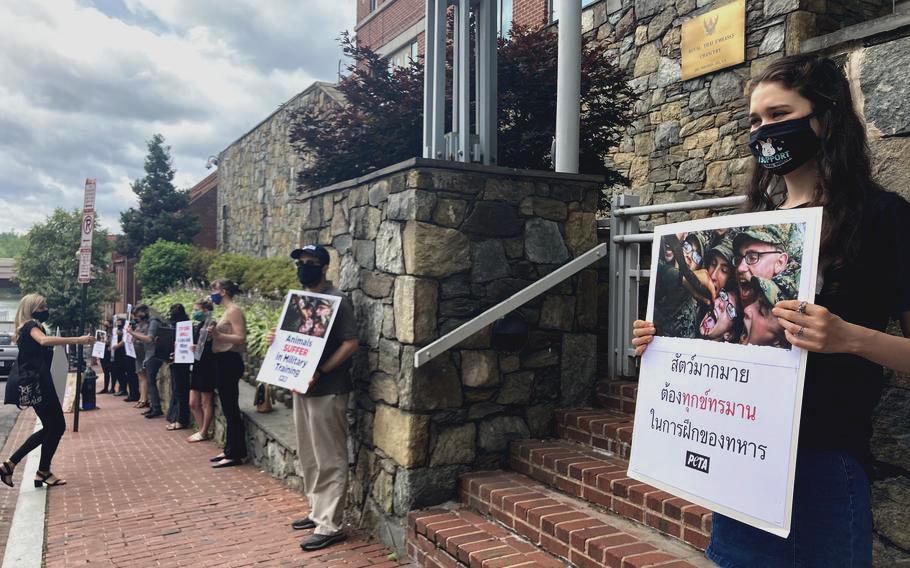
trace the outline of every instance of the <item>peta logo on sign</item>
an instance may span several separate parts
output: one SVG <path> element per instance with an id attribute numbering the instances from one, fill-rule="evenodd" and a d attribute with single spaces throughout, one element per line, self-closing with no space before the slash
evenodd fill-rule
<path id="1" fill-rule="evenodd" d="M 686 455 L 686 467 L 705 473 L 709 473 L 710 458 L 687 450 Z"/>

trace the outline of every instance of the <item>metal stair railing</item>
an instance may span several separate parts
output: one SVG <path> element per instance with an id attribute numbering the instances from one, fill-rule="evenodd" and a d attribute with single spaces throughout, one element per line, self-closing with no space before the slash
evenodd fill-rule
<path id="1" fill-rule="evenodd" d="M 602 243 L 514 294 L 505 300 L 487 310 L 428 345 L 416 351 L 414 361 L 415 368 L 425 364 L 434 358 L 444 353 L 465 339 L 493 323 L 498 319 L 527 303 L 605 256 L 607 249 L 606 244 Z"/>

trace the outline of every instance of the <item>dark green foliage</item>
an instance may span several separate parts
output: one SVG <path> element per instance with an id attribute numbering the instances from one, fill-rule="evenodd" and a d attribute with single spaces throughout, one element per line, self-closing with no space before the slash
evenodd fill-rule
<path id="1" fill-rule="evenodd" d="M 209 282 L 219 279 L 224 278 L 231 280 L 239 285 L 243 288 L 244 276 L 246 272 L 253 264 L 255 260 L 253 257 L 229 253 L 224 253 L 218 255 L 211 263 L 207 272 Z"/>
<path id="2" fill-rule="evenodd" d="M 186 260 L 186 266 L 187 278 L 196 283 L 204 285 L 209 283 L 208 274 L 210 266 L 214 260 L 218 257 L 217 251 L 210 249 L 196 247 L 192 247 L 190 254 Z"/>
<path id="3" fill-rule="evenodd" d="M 27 243 L 24 235 L 19 235 L 12 232 L 4 232 L 0 234 L 0 258 L 16 258 L 25 248 Z"/>
<path id="4" fill-rule="evenodd" d="M 161 240 L 144 249 L 136 266 L 137 280 L 145 293 L 156 294 L 165 292 L 176 284 L 189 278 L 187 267 L 187 262 L 193 252 L 190 245 Z"/>
<path id="5" fill-rule="evenodd" d="M 17 263 L 18 281 L 22 294 L 38 293 L 46 297 L 50 310 L 49 324 L 52 328 L 58 326 L 67 333 L 82 333 L 78 328 L 80 313 L 80 285 L 77 280 L 79 262 L 76 253 L 80 243 L 82 214 L 79 210 L 69 211 L 57 208 L 45 222 L 34 225 L 26 235 L 26 245 Z M 114 301 L 116 297 L 113 275 L 110 271 L 111 254 L 113 247 L 105 230 L 98 228 L 98 217 L 93 237 L 92 270 L 93 279 L 87 293 L 86 320 L 90 324 L 101 320 L 103 304 Z"/>
<path id="6" fill-rule="evenodd" d="M 121 214 L 121 225 L 125 236 L 118 244 L 118 249 L 123 253 L 134 258 L 146 247 L 160 240 L 167 240 L 182 243 L 189 243 L 198 232 L 200 227 L 197 217 L 188 210 L 189 194 L 187 190 L 178 190 L 172 185 L 175 172 L 172 166 L 170 154 L 170 147 L 165 145 L 163 136 L 156 134 L 148 142 L 148 154 L 145 160 L 146 176 L 133 182 L 132 188 L 139 200 L 139 208 L 131 208 Z"/>
<path id="7" fill-rule="evenodd" d="M 313 189 L 356 177 L 409 158 L 422 155 L 423 65 L 420 61 L 389 72 L 386 61 L 370 49 L 356 44 L 350 36 L 343 34 L 341 40 L 345 54 L 352 60 L 337 89 L 345 96 L 346 105 L 329 109 L 311 108 L 295 113 L 290 132 L 290 142 L 305 161 L 298 177 L 301 190 Z M 552 168 L 551 145 L 555 131 L 557 60 L 557 36 L 548 29 L 515 27 L 508 39 L 501 40 L 498 55 L 498 80 L 499 166 L 544 170 Z M 634 94 L 627 84 L 627 75 L 603 55 L 594 35 L 585 37 L 582 58 L 580 172 L 605 175 L 606 187 L 628 181 L 606 165 L 609 151 L 617 145 L 624 130 L 630 125 Z"/>
<path id="8" fill-rule="evenodd" d="M 296 269 L 291 258 L 271 258 L 269 259 L 255 259 L 251 266 L 244 272 L 240 287 L 247 292 L 257 292 L 268 298 L 283 298 L 289 289 L 299 288 Z"/>

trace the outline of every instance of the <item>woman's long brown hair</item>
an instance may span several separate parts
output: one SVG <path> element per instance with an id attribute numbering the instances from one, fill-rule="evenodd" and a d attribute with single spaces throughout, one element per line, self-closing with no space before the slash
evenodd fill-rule
<path id="1" fill-rule="evenodd" d="M 835 273 L 856 256 L 859 244 L 855 237 L 861 221 L 864 198 L 868 192 L 883 189 L 872 178 L 871 167 L 865 126 L 854 106 L 849 83 L 842 69 L 831 59 L 807 55 L 797 55 L 776 60 L 768 66 L 764 72 L 752 82 L 753 90 L 758 84 L 773 82 L 795 91 L 810 101 L 820 126 L 820 147 L 817 157 L 819 179 L 810 206 L 824 206 L 819 268 L 829 273 Z M 756 211 L 773 209 L 781 204 L 786 194 L 778 188 L 784 184 L 767 170 L 755 166 L 748 193 L 748 210 Z"/>

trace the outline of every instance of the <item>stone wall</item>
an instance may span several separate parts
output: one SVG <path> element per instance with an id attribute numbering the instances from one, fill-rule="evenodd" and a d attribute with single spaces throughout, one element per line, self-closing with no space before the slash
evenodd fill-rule
<path id="1" fill-rule="evenodd" d="M 598 178 L 475 166 L 415 159 L 362 178 L 306 195 L 297 209 L 302 228 L 302 242 L 316 242 L 330 248 L 335 283 L 353 299 L 363 347 L 355 359 L 356 396 L 353 402 L 353 464 L 350 507 L 357 523 L 377 529 L 385 542 L 401 549 L 404 515 L 412 508 L 440 503 L 456 495 L 457 475 L 472 468 L 499 467 L 506 459 L 509 439 L 551 434 L 555 406 L 584 403 L 593 392 L 596 343 L 596 272 L 587 269 L 519 310 L 532 329 L 527 347 L 519 353 L 499 353 L 491 349 L 488 328 L 417 370 L 413 365 L 415 351 L 594 246 Z"/>
<path id="2" fill-rule="evenodd" d="M 317 82 L 290 100 L 219 154 L 218 164 L 217 221 L 219 250 L 268 257 L 286 255 L 299 240 L 301 233 L 291 227 L 299 228 L 300 224 L 295 206 L 298 168 L 301 160 L 288 142 L 288 136 L 292 112 L 313 105 L 323 108 L 338 103 L 343 98 L 331 84 Z"/>

